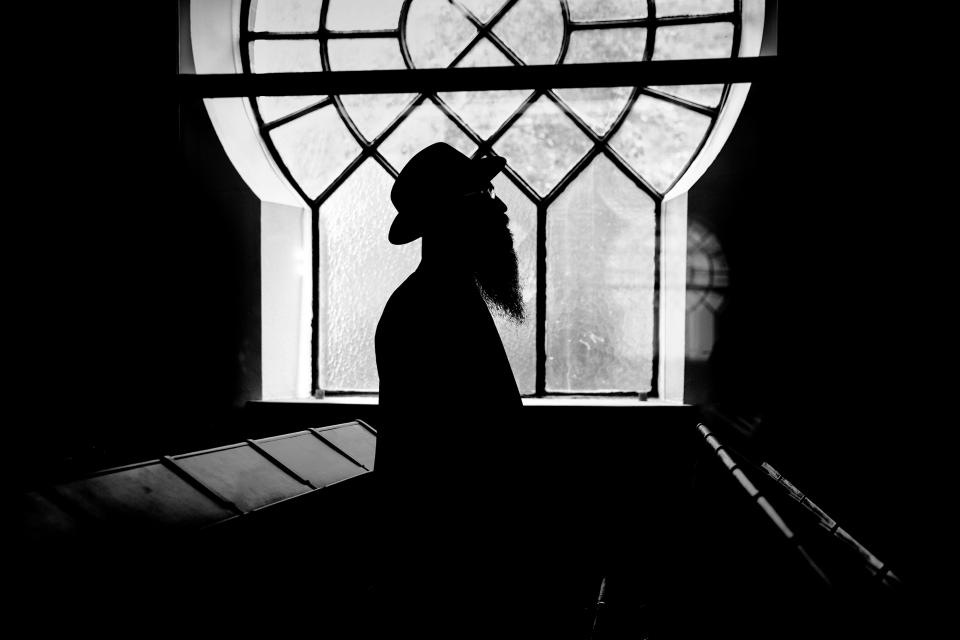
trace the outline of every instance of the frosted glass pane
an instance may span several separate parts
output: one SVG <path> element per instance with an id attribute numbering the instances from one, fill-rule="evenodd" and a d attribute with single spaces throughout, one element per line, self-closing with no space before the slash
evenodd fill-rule
<path id="1" fill-rule="evenodd" d="M 251 43 L 251 68 L 254 73 L 299 72 L 322 71 L 318 41 L 312 40 L 301 41 L 267 40 L 257 40 Z"/>
<path id="2" fill-rule="evenodd" d="M 536 390 L 536 363 L 535 359 L 537 318 L 536 311 L 536 280 L 537 224 L 536 206 L 519 190 L 507 176 L 501 173 L 493 179 L 496 194 L 508 207 L 509 226 L 514 240 L 514 245 L 518 258 L 520 280 L 528 318 L 520 326 L 495 314 L 494 319 L 521 394 L 533 394 Z"/>
<path id="3" fill-rule="evenodd" d="M 397 29 L 402 0 L 330 0 L 326 21 L 326 28 L 330 30 L 364 30 Z"/>
<path id="4" fill-rule="evenodd" d="M 572 32 L 568 50 L 564 60 L 565 63 L 585 63 L 639 61 L 643 59 L 647 30 L 643 28 L 621 28 L 617 29 L 602 29 L 580 30 Z"/>
<path id="5" fill-rule="evenodd" d="M 559 97 L 597 133 L 602 135 L 610 128 L 618 115 L 625 107 L 632 92 L 632 87 L 599 87 L 590 88 L 559 89 L 555 91 Z"/>
<path id="6" fill-rule="evenodd" d="M 663 27 L 657 28 L 653 59 L 689 59 L 730 57 L 732 49 L 733 27 L 732 23 L 711 23 L 679 26 Z"/>
<path id="7" fill-rule="evenodd" d="M 290 32 L 308 32 L 317 31 L 319 26 L 321 0 L 259 0 L 254 4 L 256 8 L 254 23 L 254 30 L 259 31 Z"/>
<path id="8" fill-rule="evenodd" d="M 415 109 L 410 115 L 390 136 L 380 147 L 381 153 L 398 172 L 418 152 L 430 144 L 441 141 L 445 142 L 469 156 L 476 150 L 476 145 L 458 128 L 456 124 L 435 106 L 431 101 L 427 100 Z"/>
<path id="9" fill-rule="evenodd" d="M 367 140 L 371 141 L 389 125 L 414 98 L 416 94 L 349 94 L 340 96 L 346 112 Z"/>
<path id="10" fill-rule="evenodd" d="M 682 85 L 660 86 L 651 86 L 650 88 L 706 106 L 713 107 L 718 105 L 722 94 L 723 84 L 702 84 L 700 85 Z"/>
<path id="11" fill-rule="evenodd" d="M 294 479 L 249 446 L 245 446 L 177 458 L 177 462 L 205 485 L 211 488 L 246 512 L 310 490 L 310 488 Z"/>
<path id="12" fill-rule="evenodd" d="M 549 64 L 555 63 L 559 55 L 563 37 L 563 21 L 559 0 L 520 0 L 497 24 L 492 31 L 528 65 Z"/>
<path id="13" fill-rule="evenodd" d="M 257 103 L 262 117 L 265 124 L 295 112 L 318 103 L 325 97 L 323 96 L 262 96 L 257 98 Z"/>
<path id="14" fill-rule="evenodd" d="M 521 105 L 531 92 L 527 90 L 498 90 L 481 92 L 458 92 L 442 93 L 438 96 L 447 103 L 453 112 L 460 116 L 472 130 L 481 137 L 486 138 L 493 134 Z"/>
<path id="15" fill-rule="evenodd" d="M 546 384 L 548 391 L 585 392 L 617 390 L 649 392 L 652 378 L 655 223 L 655 203 L 602 155 L 596 158 L 559 197 L 549 210 L 547 220 L 547 263 Z"/>
<path id="16" fill-rule="evenodd" d="M 91 515 L 98 519 L 120 524 L 166 525 L 185 527 L 197 527 L 225 519 L 233 515 L 159 463 L 146 465 L 67 483 L 55 487 L 56 492 Z"/>
<path id="17" fill-rule="evenodd" d="M 342 427 L 319 431 L 322 436 L 347 454 L 370 470 L 374 470 L 374 465 L 376 445 L 376 437 L 360 425 L 355 423 Z"/>
<path id="18" fill-rule="evenodd" d="M 652 185 L 662 193 L 671 185 L 694 155 L 710 124 L 710 119 L 706 116 L 655 98 L 640 96 L 623 125 L 613 137 L 610 144 Z"/>
<path id="19" fill-rule="evenodd" d="M 505 4 L 506 0 L 460 0 L 461 4 L 468 8 L 477 18 L 484 22 L 488 21 L 499 8 Z"/>
<path id="20" fill-rule="evenodd" d="M 318 275 L 320 291 L 320 384 L 322 388 L 336 390 L 376 391 L 379 387 L 375 358 L 374 339 L 377 323 L 390 293 L 417 267 L 420 255 L 420 240 L 401 246 L 391 245 L 387 239 L 388 229 L 396 213 L 388 196 L 394 181 L 376 161 L 368 159 L 348 178 L 320 208 L 320 270 Z"/>
<path id="21" fill-rule="evenodd" d="M 479 67 L 502 66 L 509 66 L 514 63 L 508 58 L 488 40 L 481 40 L 472 47 L 462 60 L 457 63 L 456 67 Z"/>
<path id="22" fill-rule="evenodd" d="M 415 67 L 447 67 L 477 31 L 458 9 L 446 0 L 413 0 L 407 19 L 407 42 L 410 55 Z"/>
<path id="23" fill-rule="evenodd" d="M 541 97 L 529 107 L 521 117 L 495 145 L 496 152 L 506 158 L 511 167 L 515 170 L 541 195 L 546 195 L 567 171 L 584 155 L 591 145 L 590 141 L 555 104 L 545 97 Z"/>
<path id="24" fill-rule="evenodd" d="M 397 69 L 406 68 L 400 52 L 399 41 L 395 38 L 352 38 L 350 39 L 333 39 L 328 41 L 328 51 L 331 69 L 336 70 Z"/>
<path id="25" fill-rule="evenodd" d="M 363 473 L 363 469 L 348 460 L 310 433 L 267 441 L 258 441 L 259 445 L 265 450 L 315 486 L 320 487 Z"/>
<path id="26" fill-rule="evenodd" d="M 589 21 L 638 18 L 646 17 L 647 13 L 646 0 L 568 0 L 572 19 L 576 21 Z"/>
<path id="27" fill-rule="evenodd" d="M 310 198 L 317 197 L 361 150 L 347 129 L 333 106 L 328 106 L 274 129 L 270 133 L 279 153 L 294 177 Z"/>
<path id="28" fill-rule="evenodd" d="M 658 16 L 684 15 L 697 15 L 702 14 L 728 12 L 733 11 L 733 0 L 656 0 L 656 10 Z"/>

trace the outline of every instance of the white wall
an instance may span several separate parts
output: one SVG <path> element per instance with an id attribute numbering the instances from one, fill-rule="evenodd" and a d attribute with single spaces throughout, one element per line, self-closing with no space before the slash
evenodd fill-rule
<path id="1" fill-rule="evenodd" d="M 261 283 L 262 347 L 262 399 L 302 398 L 309 396 L 310 378 L 310 293 L 312 288 L 310 246 L 310 213 L 308 209 L 263 201 L 261 208 Z"/>

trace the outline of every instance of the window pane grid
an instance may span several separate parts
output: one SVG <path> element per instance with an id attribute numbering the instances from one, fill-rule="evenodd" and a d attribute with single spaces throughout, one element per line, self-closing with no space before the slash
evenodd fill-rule
<path id="1" fill-rule="evenodd" d="M 381 147 L 416 110 L 424 105 L 432 105 L 476 146 L 475 156 L 491 153 L 496 145 L 538 100 L 544 99 L 557 108 L 590 145 L 545 194 L 539 194 L 514 167 L 508 164 L 502 174 L 535 205 L 537 213 L 536 396 L 546 395 L 545 353 L 547 212 L 552 203 L 600 156 L 607 160 L 637 187 L 653 199 L 656 209 L 654 237 L 656 264 L 659 264 L 659 214 L 663 195 L 678 181 L 696 157 L 711 131 L 729 90 L 726 83 L 715 106 L 706 106 L 667 92 L 671 87 L 633 87 L 626 102 L 603 133 L 596 132 L 585 119 L 552 89 L 533 91 L 488 137 L 478 134 L 463 117 L 436 93 L 420 93 L 405 106 L 382 131 L 370 139 L 362 133 L 340 95 L 331 96 L 318 103 L 265 123 L 255 97 L 250 100 L 267 147 L 285 177 L 312 209 L 314 220 L 315 273 L 320 206 L 337 191 L 366 160 L 372 158 L 394 179 L 399 172 L 381 151 Z M 610 142 L 629 118 L 642 95 L 709 118 L 709 123 L 696 148 L 670 183 L 658 190 L 634 166 L 611 147 Z M 270 138 L 269 131 L 290 123 L 331 104 L 361 151 L 317 197 L 310 199 L 295 179 Z M 386 39 L 396 38 L 402 59 L 407 68 L 414 68 L 407 37 L 407 23 L 413 1 L 404 0 L 400 9 L 397 28 L 362 30 L 329 30 L 324 28 L 330 1 L 323 0 L 316 32 L 275 32 L 250 30 L 249 0 L 242 4 L 241 53 L 244 73 L 252 73 L 249 46 L 258 40 L 290 41 L 313 40 L 317 42 L 323 71 L 331 71 L 329 41 L 335 40 L 379 38 Z M 562 36 L 555 64 L 564 63 L 568 53 L 571 33 L 577 31 L 647 29 L 641 60 L 652 60 L 658 27 L 731 23 L 732 31 L 730 57 L 736 57 L 740 38 L 740 0 L 735 0 L 733 12 L 657 17 L 654 9 L 649 16 L 608 20 L 572 20 L 567 0 L 560 0 Z M 490 44 L 514 65 L 525 65 L 524 60 L 494 30 L 517 4 L 517 0 L 509 0 L 485 22 L 459 0 L 449 2 L 477 30 L 447 66 L 458 66 L 479 44 Z M 320 393 L 317 350 L 318 334 L 316 277 L 315 276 L 314 325 L 314 389 Z M 656 394 L 658 315 L 653 313 L 652 393 Z M 590 395 L 648 395 L 634 390 L 598 390 Z M 577 391 L 555 390 L 548 395 L 580 395 Z M 659 289 L 659 269 L 654 268 L 654 296 Z"/>

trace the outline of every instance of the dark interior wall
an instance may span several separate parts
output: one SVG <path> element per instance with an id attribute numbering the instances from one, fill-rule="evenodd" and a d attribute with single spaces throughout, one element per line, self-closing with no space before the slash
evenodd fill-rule
<path id="1" fill-rule="evenodd" d="M 18 150 L 15 179 L 10 182 L 7 265 L 9 323 L 5 368 L 13 380 L 7 396 L 18 408 L 8 433 L 14 453 L 4 471 L 19 486 L 138 459 L 220 443 L 244 401 L 260 397 L 259 203 L 233 169 L 218 142 L 201 102 L 178 102 L 173 64 L 173 5 L 126 7 L 121 28 L 109 29 L 109 36 L 80 38 L 77 34 L 99 32 L 122 17 L 108 10 L 62 8 L 48 47 L 36 52 L 36 69 L 70 72 L 71 83 L 56 86 L 58 98 L 38 92 L 23 121 L 10 129 Z"/>
<path id="2" fill-rule="evenodd" d="M 923 538 L 936 511 L 924 505 L 923 495 L 929 488 L 930 425 L 935 424 L 939 403 L 950 395 L 932 363 L 943 335 L 923 302 L 934 299 L 928 244 L 915 240 L 924 230 L 928 198 L 920 187 L 929 180 L 904 138 L 876 123 L 901 121 L 909 112 L 896 97 L 872 114 L 865 110 L 876 86 L 839 71 L 831 44 L 848 37 L 792 16 L 781 17 L 779 74 L 775 80 L 754 84 L 732 135 L 711 168 L 690 192 L 689 217 L 717 234 L 731 271 L 725 306 L 717 319 L 715 348 L 708 362 L 687 368 L 687 391 L 692 399 L 734 414 L 761 420 L 749 443 L 869 548 L 909 580 L 924 570 Z M 821 39 L 802 36 L 816 30 Z"/>
<path id="3" fill-rule="evenodd" d="M 226 156 L 201 101 L 182 102 L 180 113 L 181 135 L 181 181 L 176 213 L 171 219 L 182 235 L 179 264 L 183 271 L 178 281 L 177 309 L 182 315 L 182 345 L 184 365 L 175 380 L 175 402 L 183 403 L 195 416 L 188 425 L 194 439 L 204 430 L 218 430 L 232 420 L 232 414 L 248 401 L 261 398 L 260 249 L 260 201 L 246 185 Z"/>
<path id="4" fill-rule="evenodd" d="M 783 107 L 779 100 L 779 82 L 764 81 L 752 84 L 745 104 L 729 138 L 713 163 L 688 193 L 688 225 L 698 224 L 716 237 L 727 263 L 730 275 L 729 286 L 723 291 L 724 301 L 715 317 L 715 343 L 709 359 L 705 361 L 687 360 L 685 368 L 685 401 L 699 404 L 720 402 L 737 406 L 748 415 L 761 412 L 763 400 L 779 381 L 764 372 L 777 368 L 776 328 L 781 321 L 774 315 L 778 310 L 769 303 L 776 297 L 790 297 L 782 278 L 783 265 L 792 258 L 779 252 L 774 227 L 776 217 L 784 215 L 778 206 L 784 195 L 778 187 L 782 183 L 781 138 Z"/>

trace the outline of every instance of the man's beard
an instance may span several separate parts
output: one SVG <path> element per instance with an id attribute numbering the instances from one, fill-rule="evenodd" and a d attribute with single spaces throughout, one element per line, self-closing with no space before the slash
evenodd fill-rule
<path id="1" fill-rule="evenodd" d="M 483 299 L 495 314 L 500 315 L 517 324 L 521 324 L 527 318 L 519 278 L 518 259 L 514 248 L 512 235 L 507 227 L 503 227 L 499 235 L 486 245 L 482 256 L 474 268 L 475 281 Z"/>

